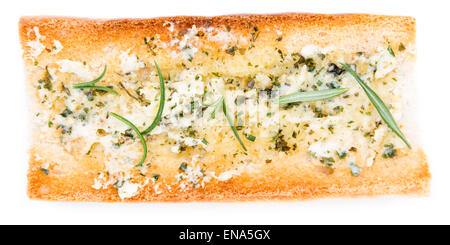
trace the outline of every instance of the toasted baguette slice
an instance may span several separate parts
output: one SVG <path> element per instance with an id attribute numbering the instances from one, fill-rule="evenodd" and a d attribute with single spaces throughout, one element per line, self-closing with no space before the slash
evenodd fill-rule
<path id="1" fill-rule="evenodd" d="M 420 146 L 413 118 L 413 73 L 415 58 L 415 19 L 410 17 L 362 15 L 281 14 L 277 15 L 243 15 L 208 17 L 170 17 L 146 19 L 123 19 L 109 20 L 60 17 L 21 17 L 19 26 L 33 126 L 28 178 L 28 196 L 33 199 L 76 201 L 216 201 L 277 200 L 300 200 L 316 198 L 428 193 L 430 177 L 426 157 Z M 354 78 L 340 64 L 348 63 L 383 100 L 410 144 L 410 148 L 388 127 Z M 345 93 L 326 99 L 279 105 L 275 103 L 276 97 L 297 92 L 339 88 L 348 88 Z M 126 124 L 109 113 L 114 112 L 130 121 L 142 132 L 154 121 L 160 105 L 161 86 L 155 62 L 159 65 L 165 84 L 165 101 L 161 120 L 151 132 L 143 136 L 148 148 L 147 155 L 141 166 L 137 166 L 143 156 L 143 146 L 138 134 Z M 95 86 L 108 87 L 119 94 L 103 88 L 74 88 L 74 84 L 92 81 L 99 77 Z M 230 118 L 225 117 L 221 97 Z"/>

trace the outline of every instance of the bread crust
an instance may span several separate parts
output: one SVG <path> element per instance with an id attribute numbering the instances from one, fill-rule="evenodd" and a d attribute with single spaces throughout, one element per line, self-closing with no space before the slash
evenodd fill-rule
<path id="1" fill-rule="evenodd" d="M 415 19 L 411 17 L 367 15 L 363 14 L 341 15 L 303 14 L 290 13 L 275 15 L 240 15 L 209 17 L 178 16 L 147 19 L 124 19 L 108 20 L 62 17 L 21 17 L 19 24 L 20 39 L 24 52 L 24 59 L 29 81 L 33 79 L 37 69 L 30 57 L 30 47 L 26 44 L 37 37 L 30 30 L 37 26 L 41 35 L 47 37 L 40 42 L 47 48 L 39 55 L 39 62 L 46 63 L 61 59 L 85 60 L 91 62 L 106 54 L 105 47 L 114 47 L 123 50 L 130 49 L 144 60 L 154 60 L 142 38 L 158 35 L 161 42 L 169 42 L 175 36 L 181 35 L 193 26 L 206 28 L 211 27 L 222 30 L 230 29 L 235 36 L 250 36 L 251 29 L 256 26 L 261 31 L 257 41 L 263 45 L 257 45 L 254 52 L 239 57 L 221 56 L 217 49 L 223 46 L 222 41 L 200 40 L 198 46 L 202 47 L 214 56 L 221 57 L 225 62 L 247 62 L 251 60 L 259 65 L 252 72 L 264 69 L 274 61 L 264 56 L 264 49 L 273 48 L 278 37 L 283 36 L 283 41 L 276 44 L 281 48 L 289 50 L 293 46 L 300 47 L 312 44 L 324 47 L 331 46 L 350 52 L 356 52 L 362 50 L 375 50 L 380 46 L 385 45 L 387 40 L 394 44 L 415 45 Z M 151 188 L 143 188 L 137 195 L 125 200 L 120 199 L 115 188 L 99 189 L 92 188 L 93 180 L 100 169 L 101 163 L 95 164 L 66 152 L 58 143 L 48 139 L 43 140 L 37 131 L 32 136 L 28 177 L 28 196 L 33 199 L 72 201 L 101 201 L 105 202 L 124 201 L 130 202 L 141 201 L 173 202 L 182 201 L 232 201 L 273 200 L 301 200 L 328 197 L 348 197 L 398 194 L 423 195 L 428 193 L 430 176 L 426 157 L 423 151 L 417 146 L 405 151 L 394 159 L 386 159 L 378 158 L 372 167 L 365 169 L 359 177 L 352 177 L 347 171 L 339 169 L 332 176 L 314 170 L 315 166 L 307 162 L 307 157 L 299 153 L 277 159 L 287 164 L 275 164 L 264 167 L 264 174 L 247 174 L 222 182 L 217 181 L 209 183 L 203 188 L 184 190 L 175 188 L 171 191 L 158 194 Z M 62 164 L 72 165 L 77 164 L 77 168 L 72 176 L 53 174 L 46 175 L 39 169 L 43 161 L 35 154 L 46 155 Z M 163 72 L 178 67 L 177 61 L 169 55 L 171 48 L 163 49 L 159 47 L 156 57 Z M 27 85 L 31 96 L 32 111 L 38 110 L 39 106 L 31 82 Z M 65 47 L 56 54 L 51 53 L 52 40 L 59 40 Z M 224 70 L 220 71 L 225 74 L 246 74 L 246 70 Z M 195 66 L 200 63 L 205 63 L 206 58 L 199 57 L 186 66 Z M 219 69 L 212 63 L 207 61 L 203 68 L 207 70 Z M 414 55 L 409 55 L 404 62 L 414 62 Z M 167 31 L 172 26 L 174 31 Z"/>

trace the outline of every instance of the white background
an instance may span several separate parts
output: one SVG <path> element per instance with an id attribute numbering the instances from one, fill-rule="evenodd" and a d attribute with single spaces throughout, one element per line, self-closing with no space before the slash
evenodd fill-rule
<path id="1" fill-rule="evenodd" d="M 4 1 L 0 8 L 0 72 L 0 119 L 0 224 L 212 224 L 413 224 L 450 223 L 450 123 L 450 22 L 448 1 L 384 1 L 380 0 L 362 1 L 277 0 L 261 1 L 228 0 L 224 1 L 195 1 L 191 0 L 141 1 L 124 0 L 120 1 L 95 1 L 91 0 L 53 1 L 42 0 L 20 1 Z M 126 204 L 72 203 L 29 201 L 26 195 L 26 179 L 29 117 L 24 85 L 24 75 L 18 36 L 18 20 L 21 15 L 60 15 L 99 18 L 150 17 L 181 15 L 215 15 L 245 13 L 278 13 L 283 12 L 340 13 L 364 13 L 413 16 L 417 18 L 417 48 L 418 52 L 417 81 L 419 108 L 417 112 L 424 147 L 429 159 L 432 175 L 431 196 L 422 198 L 389 197 L 299 202 L 213 203 L 197 203 L 175 204 L 166 203 Z"/>

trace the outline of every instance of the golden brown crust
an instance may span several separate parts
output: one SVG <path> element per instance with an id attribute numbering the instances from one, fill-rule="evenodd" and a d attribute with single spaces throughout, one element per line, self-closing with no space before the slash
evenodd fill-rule
<path id="1" fill-rule="evenodd" d="M 47 47 L 47 51 L 40 55 L 42 59 L 50 58 L 52 40 L 59 40 L 65 48 L 61 52 L 51 57 L 60 59 L 69 58 L 76 60 L 85 60 L 94 59 L 105 45 L 112 45 L 132 50 L 143 58 L 151 56 L 143 42 L 143 37 L 153 37 L 158 34 L 161 42 L 170 42 L 173 37 L 178 37 L 183 34 L 194 25 L 206 28 L 211 27 L 225 31 L 228 27 L 235 36 L 241 35 L 250 39 L 252 33 L 258 33 L 258 42 L 265 43 L 260 48 L 256 47 L 255 51 L 242 57 L 242 62 L 249 60 L 259 60 L 261 69 L 273 61 L 265 56 L 264 49 L 272 49 L 278 37 L 282 36 L 283 40 L 276 44 L 280 49 L 305 46 L 312 43 L 321 47 L 332 46 L 343 49 L 347 52 L 356 52 L 362 50 L 373 50 L 389 41 L 396 45 L 401 42 L 415 45 L 415 19 L 411 17 L 379 16 L 373 15 L 331 15 L 309 14 L 283 14 L 281 15 L 245 15 L 206 17 L 191 17 L 185 16 L 144 19 L 131 19 L 101 20 L 59 17 L 22 17 L 19 24 L 21 43 L 26 55 L 29 48 L 26 43 L 36 37 L 29 31 L 34 27 L 38 27 L 40 32 L 47 38 L 41 42 Z M 170 58 L 170 48 L 159 48 L 159 64 L 167 69 L 173 69 L 177 62 Z M 204 40 L 200 40 L 200 46 L 217 55 L 215 49 L 223 45 L 223 43 Z M 200 58 L 191 64 L 201 63 L 205 60 Z M 172 22 L 174 31 L 168 30 Z M 253 31 L 256 26 L 258 31 Z M 235 62 L 238 57 L 233 57 Z"/>
<path id="2" fill-rule="evenodd" d="M 39 57 L 39 62 L 45 64 L 61 59 L 95 61 L 99 56 L 107 58 L 108 48 L 124 50 L 130 49 L 145 61 L 155 59 L 143 43 L 143 38 L 158 35 L 161 42 L 170 42 L 174 35 L 178 37 L 194 25 L 205 28 L 211 27 L 222 30 L 231 30 L 235 36 L 243 35 L 247 41 L 253 32 L 258 33 L 258 46 L 241 56 L 222 56 L 216 50 L 225 44 L 220 41 L 200 40 L 198 46 L 227 62 L 241 62 L 245 65 L 250 60 L 258 65 L 252 72 L 267 68 L 275 61 L 265 54 L 272 51 L 274 45 L 285 50 L 312 44 L 324 47 L 331 46 L 350 52 L 356 52 L 362 50 L 373 50 L 389 41 L 394 44 L 415 45 L 415 19 L 410 17 L 363 15 L 284 14 L 280 15 L 243 15 L 208 17 L 170 17 L 147 19 L 98 20 L 60 17 L 21 17 L 19 25 L 20 38 L 24 52 L 24 57 L 29 80 L 36 74 L 38 69 L 34 65 L 29 53 L 30 47 L 26 44 L 37 37 L 31 30 L 37 26 L 41 35 L 47 37 L 40 41 L 46 48 Z M 430 176 L 425 155 L 421 149 L 413 148 L 393 160 L 378 158 L 372 167 L 365 169 L 359 177 L 352 177 L 347 170 L 339 169 L 332 176 L 315 170 L 316 166 L 308 163 L 300 153 L 278 159 L 286 164 L 269 164 L 263 168 L 264 174 L 243 175 L 224 182 L 211 182 L 203 188 L 186 191 L 178 189 L 158 194 L 151 188 L 145 188 L 136 195 L 125 201 L 235 201 L 258 200 L 299 200 L 323 197 L 336 197 L 367 196 L 385 194 L 428 194 Z M 28 177 L 28 194 L 30 198 L 37 199 L 75 201 L 121 201 L 114 187 L 97 190 L 91 187 L 101 164 L 71 155 L 56 143 L 40 139 L 35 133 L 33 140 Z M 57 169 L 46 175 L 39 169 L 43 161 L 35 157 L 36 152 L 42 155 L 49 155 L 61 164 L 75 165 L 72 176 L 58 175 Z M 171 48 L 164 49 L 157 46 L 158 53 L 156 57 L 160 66 L 167 70 L 179 68 L 179 64 L 170 55 Z M 58 54 L 52 54 L 52 40 L 59 40 L 64 47 Z M 239 70 L 229 70 L 222 68 L 221 73 L 246 74 L 249 68 Z M 207 61 L 208 57 L 200 56 L 186 66 L 192 66 Z M 204 70 L 217 70 L 213 62 L 205 62 Z M 167 30 L 173 22 L 174 32 Z M 39 104 L 33 100 L 33 108 Z M 282 42 L 275 40 L 282 36 Z"/>
<path id="3" fill-rule="evenodd" d="M 425 155 L 421 150 L 393 160 L 379 161 L 373 166 L 365 169 L 359 177 L 352 177 L 348 171 L 341 171 L 328 175 L 317 171 L 312 167 L 308 167 L 302 164 L 303 168 L 297 167 L 294 173 L 292 166 L 295 162 L 291 161 L 292 165 L 266 169 L 267 173 L 262 176 L 243 176 L 224 182 L 209 183 L 203 188 L 187 190 L 176 189 L 170 192 L 156 194 L 152 188 L 145 188 L 137 195 L 125 200 L 130 202 L 137 201 L 154 201 L 163 202 L 168 201 L 172 202 L 181 201 L 244 201 L 293 200 L 301 200 L 321 198 L 369 196 L 401 194 L 414 195 L 424 195 L 428 193 L 430 176 Z M 117 190 L 112 187 L 108 189 L 97 190 L 91 187 L 95 174 L 71 177 L 63 176 L 59 178 L 45 175 L 39 168 L 39 162 L 31 161 L 30 165 L 28 193 L 29 197 L 35 199 L 74 201 L 102 201 L 109 202 L 121 200 L 117 194 Z"/>

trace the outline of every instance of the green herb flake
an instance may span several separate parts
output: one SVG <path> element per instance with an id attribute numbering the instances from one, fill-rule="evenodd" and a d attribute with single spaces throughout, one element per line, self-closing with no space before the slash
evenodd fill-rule
<path id="1" fill-rule="evenodd" d="M 340 159 L 343 159 L 347 156 L 347 152 L 345 151 L 344 151 L 337 152 L 338 155 Z"/>
<path id="2" fill-rule="evenodd" d="M 160 176 L 160 174 L 153 174 L 152 177 L 155 182 L 159 180 Z"/>
<path id="3" fill-rule="evenodd" d="M 383 158 L 394 158 L 396 155 L 396 148 L 395 150 L 393 144 L 387 144 L 385 145 L 384 146 L 384 151 L 382 155 Z"/>
<path id="4" fill-rule="evenodd" d="M 50 80 L 51 79 L 46 78 L 44 79 L 39 80 L 38 84 L 39 83 L 38 89 L 39 88 L 44 87 L 46 89 L 50 91 L 52 90 L 52 84 Z"/>
<path id="5" fill-rule="evenodd" d="M 335 163 L 335 161 L 333 157 L 322 157 L 320 161 L 327 164 L 325 165 L 329 167 L 332 166 L 333 163 Z"/>
<path id="6" fill-rule="evenodd" d="M 331 81 L 333 82 L 326 83 L 326 86 L 330 89 L 340 88 L 340 84 L 336 81 Z"/>
<path id="7" fill-rule="evenodd" d="M 123 181 L 118 181 L 113 184 L 113 187 L 117 189 L 119 189 L 124 185 L 124 181 L 122 180 Z"/>
<path id="8" fill-rule="evenodd" d="M 184 162 L 180 164 L 179 169 L 180 170 L 183 172 L 186 172 L 187 171 L 187 167 L 188 167 L 186 162 Z"/>
<path id="9" fill-rule="evenodd" d="M 50 174 L 49 173 L 49 170 L 43 167 L 40 167 L 40 170 L 46 175 Z"/>
<path id="10" fill-rule="evenodd" d="M 388 52 L 394 57 L 395 57 L 395 54 L 390 44 L 389 44 L 387 48 Z"/>
<path id="11" fill-rule="evenodd" d="M 248 134 L 246 138 L 250 141 L 254 142 L 256 138 L 256 137 L 250 134 L 249 135 Z"/>
<path id="12" fill-rule="evenodd" d="M 235 51 L 238 49 L 237 46 L 234 46 L 230 47 L 231 48 L 225 50 L 226 53 L 231 55 L 233 56 L 235 55 Z"/>
<path id="13" fill-rule="evenodd" d="M 351 175 L 355 177 L 359 176 L 362 170 L 361 168 L 357 166 L 354 162 L 349 162 L 349 165 L 348 165 L 351 172 Z"/>
<path id="14" fill-rule="evenodd" d="M 313 59 L 311 58 L 307 58 L 305 61 L 305 63 L 308 68 L 308 72 L 311 72 L 315 70 L 315 68 L 316 64 L 315 64 Z"/>
<path id="15" fill-rule="evenodd" d="M 282 132 L 282 130 L 279 130 L 275 136 L 271 140 L 275 142 L 275 150 L 282 151 L 282 152 L 286 152 L 290 150 L 292 148 L 288 146 L 288 142 L 285 140 L 284 139 L 284 135 Z"/>
<path id="16" fill-rule="evenodd" d="M 400 43 L 398 49 L 398 51 L 402 52 L 402 50 L 403 52 L 406 48 L 403 43 Z"/>
<path id="17" fill-rule="evenodd" d="M 68 108 L 67 108 L 61 113 L 60 114 L 61 116 L 65 118 L 74 113 Z"/>

